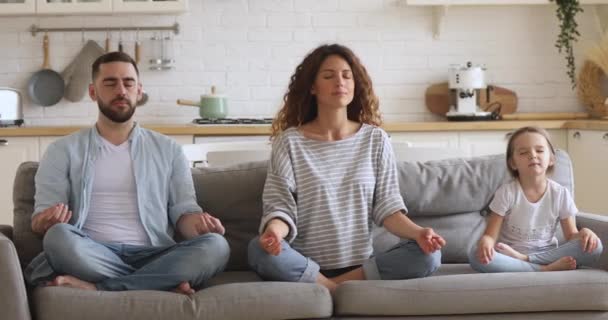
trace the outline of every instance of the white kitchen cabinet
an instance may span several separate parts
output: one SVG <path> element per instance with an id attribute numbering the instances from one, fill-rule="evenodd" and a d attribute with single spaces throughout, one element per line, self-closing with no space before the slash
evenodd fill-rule
<path id="1" fill-rule="evenodd" d="M 29 15 L 34 14 L 36 9 L 36 5 L 35 0 L 0 0 L 0 15 Z"/>
<path id="2" fill-rule="evenodd" d="M 458 133 L 456 132 L 409 132 L 403 133 L 401 132 L 397 133 L 389 133 L 392 141 L 399 142 L 409 142 L 412 147 L 431 147 L 436 148 L 449 147 L 453 147 L 455 148 L 459 146 Z"/>
<path id="3" fill-rule="evenodd" d="M 480 156 L 505 153 L 508 140 L 507 134 L 513 131 L 471 131 L 467 132 L 461 132 L 459 135 L 459 146 L 468 156 Z M 550 135 L 554 147 L 565 150 L 568 148 L 568 143 L 565 130 L 547 130 Z"/>
<path id="4" fill-rule="evenodd" d="M 170 135 L 168 136 L 175 140 L 178 144 L 183 145 L 190 144 L 194 143 L 194 136 L 192 135 Z"/>
<path id="5" fill-rule="evenodd" d="M 18 167 L 22 162 L 29 161 L 36 161 L 40 158 L 38 149 L 39 141 L 38 137 L 0 137 L 0 224 L 13 225 L 13 188 L 15 176 Z"/>
<path id="6" fill-rule="evenodd" d="M 113 11 L 117 13 L 178 13 L 187 11 L 188 7 L 188 3 L 187 0 L 113 0 Z"/>
<path id="7" fill-rule="evenodd" d="M 76 14 L 107 13 L 112 13 L 112 0 L 37 0 L 37 4 L 36 13 L 41 15 L 48 14 Z"/>
<path id="8" fill-rule="evenodd" d="M 605 199 L 608 192 L 608 131 L 576 130 L 572 129 L 568 131 L 568 141 L 569 153 L 573 163 L 575 186 L 575 201 L 580 211 L 608 215 L 608 201 Z"/>

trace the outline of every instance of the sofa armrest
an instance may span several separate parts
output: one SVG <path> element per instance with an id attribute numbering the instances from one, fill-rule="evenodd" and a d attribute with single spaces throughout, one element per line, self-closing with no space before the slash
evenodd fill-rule
<path id="1" fill-rule="evenodd" d="M 0 225 L 0 233 L 5 235 L 8 238 L 12 240 L 13 238 L 13 227 L 9 225 Z"/>
<path id="2" fill-rule="evenodd" d="M 579 229 L 584 227 L 590 229 L 597 234 L 597 236 L 601 239 L 603 247 L 603 252 L 601 257 L 597 265 L 597 267 L 608 271 L 608 216 L 588 213 L 579 212 L 576 217 L 577 225 Z"/>
<path id="3" fill-rule="evenodd" d="M 1 314 L 0 318 L 5 319 L 31 320 L 31 318 L 25 284 L 17 253 L 12 241 L 4 234 L 0 233 L 0 285 L 0 310 Z"/>

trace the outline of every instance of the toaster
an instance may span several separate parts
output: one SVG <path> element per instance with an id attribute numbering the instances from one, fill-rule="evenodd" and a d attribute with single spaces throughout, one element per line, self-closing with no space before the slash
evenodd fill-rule
<path id="1" fill-rule="evenodd" d="M 0 87 L 0 126 L 21 126 L 24 122 L 23 118 L 21 94 L 18 90 L 10 88 L 4 88 Z"/>

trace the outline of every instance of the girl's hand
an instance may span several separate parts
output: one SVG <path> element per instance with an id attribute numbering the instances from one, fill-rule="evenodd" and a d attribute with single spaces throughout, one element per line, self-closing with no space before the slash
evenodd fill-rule
<path id="1" fill-rule="evenodd" d="M 493 258 L 495 241 L 491 236 L 487 235 L 483 235 L 480 239 L 478 243 L 478 247 L 476 256 L 479 261 L 483 264 L 489 264 Z"/>
<path id="2" fill-rule="evenodd" d="M 583 247 L 584 252 L 588 252 L 589 253 L 594 251 L 598 246 L 600 240 L 599 238 L 594 232 L 587 228 L 582 228 L 579 232 L 578 236 L 581 240 L 581 243 Z"/>
<path id="3" fill-rule="evenodd" d="M 281 232 L 277 229 L 275 224 L 269 223 L 266 228 L 263 234 L 259 238 L 259 244 L 262 249 L 266 252 L 271 255 L 278 256 L 281 251 L 281 243 L 283 239 Z"/>
<path id="4" fill-rule="evenodd" d="M 422 250 L 425 254 L 429 254 L 438 250 L 442 248 L 446 243 L 446 242 L 441 236 L 437 234 L 430 228 L 422 228 L 418 235 L 415 239 L 418 244 Z"/>

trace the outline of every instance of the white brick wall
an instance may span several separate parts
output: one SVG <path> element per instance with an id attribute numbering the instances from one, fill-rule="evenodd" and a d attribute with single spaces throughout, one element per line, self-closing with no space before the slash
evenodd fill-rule
<path id="1" fill-rule="evenodd" d="M 151 123 L 186 123 L 199 115 L 196 108 L 178 107 L 174 101 L 178 98 L 196 100 L 213 85 L 229 97 L 230 117 L 272 117 L 280 105 L 290 75 L 303 56 L 319 44 L 337 42 L 348 45 L 358 54 L 371 74 L 386 120 L 426 120 L 439 119 L 428 112 L 424 104 L 424 91 L 428 85 L 446 80 L 448 64 L 471 62 L 487 65 L 490 82 L 516 91 L 520 98 L 519 110 L 523 112 L 583 111 L 570 87 L 563 57 L 559 56 L 554 44 L 558 29 L 553 5 L 525 6 L 450 7 L 445 22 L 445 30 L 438 41 L 432 38 L 432 11 L 430 7 L 407 6 L 402 0 L 190 0 L 190 12 L 176 17 L 151 15 L 92 17 L 82 16 L 41 17 L 0 17 L 0 60 L 0 86 L 14 87 L 23 91 L 25 99 L 24 113 L 28 124 L 89 124 L 95 121 L 98 109 L 88 98 L 75 104 L 64 100 L 57 105 L 45 108 L 31 104 L 25 93 L 28 78 L 42 65 L 41 34 L 34 38 L 27 30 L 34 23 L 44 27 L 112 26 L 125 25 L 170 25 L 177 21 L 180 25 L 180 33 L 173 40 L 176 69 L 169 71 L 148 71 L 147 61 L 152 57 L 151 32 L 140 32 L 143 49 L 142 79 L 150 98 L 149 104 L 137 111 L 139 121 Z M 66 67 L 82 46 L 80 33 L 51 33 L 51 66 L 58 71 Z M 599 40 L 600 35 L 593 22 L 594 18 L 590 8 L 577 19 L 582 37 L 576 47 L 577 63 L 582 64 L 585 47 Z M 127 52 L 133 52 L 135 33 L 126 31 L 122 35 Z M 106 32 L 87 33 L 85 38 L 97 40 L 102 47 Z M 118 33 L 112 33 L 113 49 L 117 46 Z"/>

